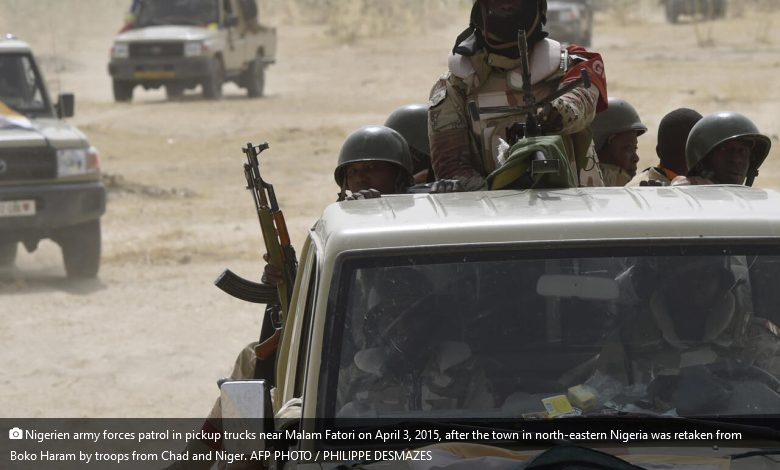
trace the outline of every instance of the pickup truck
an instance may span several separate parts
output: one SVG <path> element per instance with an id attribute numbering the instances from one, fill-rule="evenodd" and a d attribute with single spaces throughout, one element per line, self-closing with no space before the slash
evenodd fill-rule
<path id="1" fill-rule="evenodd" d="M 95 277 L 99 271 L 101 248 L 100 218 L 105 211 L 106 195 L 101 179 L 98 154 L 82 132 L 63 119 L 74 115 L 74 95 L 66 93 L 60 94 L 56 103 L 51 101 L 42 75 L 29 45 L 10 35 L 0 39 L 0 268 L 14 265 L 20 241 L 29 252 L 35 250 L 42 239 L 52 239 L 61 246 L 66 273 L 70 277 Z"/>
<path id="2" fill-rule="evenodd" d="M 725 17 L 727 6 L 726 0 L 660 0 L 660 3 L 664 5 L 666 20 L 673 24 L 678 23 L 681 16 L 686 16 L 694 18 L 715 19 Z"/>
<path id="3" fill-rule="evenodd" d="M 276 46 L 276 29 L 259 24 L 257 6 L 254 0 L 142 0 L 133 14 L 133 21 L 114 39 L 108 71 L 112 79 L 114 100 L 118 102 L 131 102 L 136 85 L 150 90 L 164 86 L 169 99 L 180 98 L 185 90 L 201 86 L 203 96 L 208 99 L 221 99 L 223 83 L 230 81 L 247 90 L 248 97 L 261 97 L 264 92 L 266 67 L 275 62 Z"/>
<path id="4" fill-rule="evenodd" d="M 590 0 L 556 0 L 548 2 L 546 31 L 548 31 L 553 39 L 568 43 L 572 43 L 587 47 L 591 46 L 592 41 L 593 21 L 593 7 Z"/>
<path id="5" fill-rule="evenodd" d="M 261 464 L 276 468 L 517 468 L 688 469 L 709 459 L 722 462 L 739 453 L 731 468 L 764 470 L 764 456 L 778 451 L 777 422 L 767 418 L 780 413 L 778 342 L 780 251 L 780 192 L 737 186 L 679 187 L 597 188 L 510 190 L 445 194 L 410 194 L 335 203 L 326 208 L 303 244 L 298 272 L 278 348 L 275 374 L 262 380 L 234 380 L 221 383 L 225 456 L 250 469 Z M 759 349 L 771 361 L 763 362 L 751 354 Z M 517 460 L 534 460 L 539 466 L 518 466 Z M 701 436 L 697 441 L 680 441 L 690 435 Z M 734 420 L 755 425 L 740 428 Z"/>

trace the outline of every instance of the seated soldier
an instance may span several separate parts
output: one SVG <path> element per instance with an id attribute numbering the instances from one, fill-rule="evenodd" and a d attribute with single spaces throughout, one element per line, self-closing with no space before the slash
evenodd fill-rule
<path id="1" fill-rule="evenodd" d="M 455 339 L 459 337 L 452 327 L 454 322 L 446 317 L 447 310 L 436 307 L 430 282 L 422 271 L 412 268 L 387 268 L 372 284 L 372 296 L 378 302 L 364 314 L 348 314 L 346 330 L 352 332 L 351 338 L 355 348 L 342 355 L 342 369 L 339 380 L 339 395 L 337 401 L 337 416 L 342 417 L 379 416 L 409 411 L 489 409 L 495 405 L 483 372 L 476 363 L 467 344 Z"/>
<path id="2" fill-rule="evenodd" d="M 385 121 L 384 125 L 400 133 L 405 139 L 409 145 L 413 163 L 413 171 L 415 183 L 429 183 L 434 181 L 434 174 L 431 164 L 428 131 L 428 104 L 409 104 L 394 110 Z"/>
<path id="3" fill-rule="evenodd" d="M 643 124 L 635 108 L 625 100 L 618 98 L 610 97 L 608 101 L 609 105 L 605 111 L 597 114 L 592 123 L 593 138 L 605 186 L 625 186 L 636 174 L 639 158 L 637 152 L 637 138 L 647 131 L 647 127 Z"/>
<path id="4" fill-rule="evenodd" d="M 686 108 L 679 108 L 670 112 L 663 117 L 658 127 L 656 153 L 659 158 L 659 165 L 652 167 L 648 167 L 637 174 L 626 186 L 669 186 L 675 177 L 687 174 L 687 166 L 685 156 L 685 149 L 688 136 L 692 128 L 703 117 L 697 111 Z"/>
<path id="5" fill-rule="evenodd" d="M 769 153 L 771 146 L 771 140 L 760 132 L 753 122 L 743 115 L 733 112 L 719 112 L 703 118 L 691 129 L 686 146 L 686 158 L 688 173 L 686 177 L 680 176 L 673 180 L 672 185 L 691 185 L 730 184 L 751 186 L 758 173 L 759 168 Z"/>
<path id="6" fill-rule="evenodd" d="M 645 404 L 661 412 L 676 408 L 679 414 L 709 412 L 724 404 L 726 388 L 718 375 L 724 370 L 754 374 L 759 370 L 768 377 L 780 378 L 780 340 L 767 321 L 752 317 L 752 301 L 745 259 L 738 256 L 704 256 L 682 258 L 659 258 L 655 266 L 636 264 L 618 277 L 621 283 L 629 285 L 645 308 L 636 308 L 622 323 L 619 329 L 602 350 L 598 366 L 599 372 L 624 385 L 645 387 L 650 401 Z"/>

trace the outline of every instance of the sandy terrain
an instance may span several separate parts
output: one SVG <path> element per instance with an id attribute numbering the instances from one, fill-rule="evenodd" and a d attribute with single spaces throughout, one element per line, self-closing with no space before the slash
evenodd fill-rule
<path id="1" fill-rule="evenodd" d="M 429 88 L 445 67 L 447 50 L 466 21 L 466 11 L 440 15 L 397 34 L 360 38 L 348 44 L 334 39 L 327 27 L 291 17 L 288 10 L 276 7 L 266 21 L 279 27 L 279 62 L 268 70 L 267 97 L 250 101 L 239 88 L 225 86 L 225 99 L 210 103 L 191 93 L 179 102 L 167 102 L 162 91 L 138 91 L 132 104 L 114 104 L 106 68 L 109 48 L 128 0 L 0 0 L 0 32 L 13 32 L 32 43 L 44 63 L 51 91 L 75 91 L 78 110 L 73 120 L 99 149 L 109 185 L 108 211 L 103 220 L 104 254 L 99 281 L 85 282 L 66 281 L 57 246 L 45 241 L 34 254 L 20 253 L 16 269 L 0 274 L 0 397 L 2 417 L 202 417 L 218 393 L 214 381 L 229 372 L 238 349 L 256 337 L 261 309 L 228 297 L 211 284 L 225 266 L 253 279 L 260 278 L 262 245 L 251 200 L 244 189 L 241 147 L 247 142 L 269 141 L 272 150 L 265 154 L 267 178 L 274 183 L 297 247 L 324 206 L 336 198 L 332 170 L 341 143 L 349 132 L 363 125 L 383 122 L 388 113 L 402 104 L 426 101 Z M 593 48 L 604 55 L 611 94 L 631 100 L 651 130 L 639 140 L 643 167 L 654 163 L 655 130 L 663 114 L 676 107 L 689 106 L 706 113 L 728 108 L 748 114 L 774 141 L 775 147 L 756 185 L 780 188 L 780 83 L 780 32 L 769 27 L 780 24 L 780 12 L 745 12 L 714 23 L 668 26 L 655 2 L 647 1 L 643 10 L 628 15 L 604 12 L 597 16 Z"/>

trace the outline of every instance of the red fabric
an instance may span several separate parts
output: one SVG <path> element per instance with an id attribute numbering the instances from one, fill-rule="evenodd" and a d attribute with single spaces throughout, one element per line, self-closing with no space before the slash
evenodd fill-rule
<path id="1" fill-rule="evenodd" d="M 583 46 L 571 45 L 566 48 L 570 55 L 576 55 L 588 59 L 576 64 L 571 68 L 563 78 L 562 83 L 580 78 L 580 72 L 583 68 L 587 70 L 592 84 L 599 90 L 599 100 L 597 104 L 597 112 L 605 110 L 608 106 L 607 84 L 604 65 L 603 61 L 599 53 L 587 51 Z"/>
<path id="2" fill-rule="evenodd" d="M 206 420 L 202 426 L 201 431 L 210 435 L 215 434 L 222 435 L 222 431 L 208 420 Z M 220 450 L 222 443 L 222 438 L 220 437 L 219 439 L 215 440 L 200 438 L 201 442 L 212 448 L 216 450 Z"/>

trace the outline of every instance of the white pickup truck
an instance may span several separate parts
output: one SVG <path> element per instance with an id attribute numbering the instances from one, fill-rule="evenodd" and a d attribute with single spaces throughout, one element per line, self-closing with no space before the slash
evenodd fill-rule
<path id="1" fill-rule="evenodd" d="M 739 186 L 693 186 L 689 187 L 594 188 L 400 195 L 328 205 L 303 245 L 289 313 L 284 322 L 274 376 L 262 380 L 228 381 L 221 384 L 225 454 L 239 468 L 358 468 L 397 469 L 526 468 L 671 469 L 718 468 L 733 455 L 732 469 L 766 469 L 773 465 L 763 456 L 779 450 L 777 417 L 780 412 L 780 390 L 777 322 L 780 317 L 780 193 Z"/>
<path id="2" fill-rule="evenodd" d="M 100 266 L 101 244 L 100 218 L 106 210 L 106 192 L 101 180 L 98 154 L 82 132 L 63 119 L 74 115 L 74 95 L 60 94 L 56 103 L 51 101 L 42 75 L 29 45 L 13 36 L 0 38 L 0 268 L 13 266 L 20 241 L 29 252 L 35 250 L 42 239 L 52 239 L 61 246 L 66 272 L 69 277 L 96 277 Z"/>
<path id="3" fill-rule="evenodd" d="M 276 29 L 259 24 L 256 0 L 141 0 L 133 14 L 133 19 L 126 30 L 118 35 L 113 43 L 108 71 L 112 78 L 114 99 L 119 102 L 131 101 L 135 86 L 152 89 L 164 86 L 168 97 L 172 99 L 179 98 L 185 90 L 201 85 L 204 98 L 220 99 L 224 82 L 231 81 L 246 89 L 249 97 L 263 96 L 266 66 L 275 62 L 276 46 Z"/>

